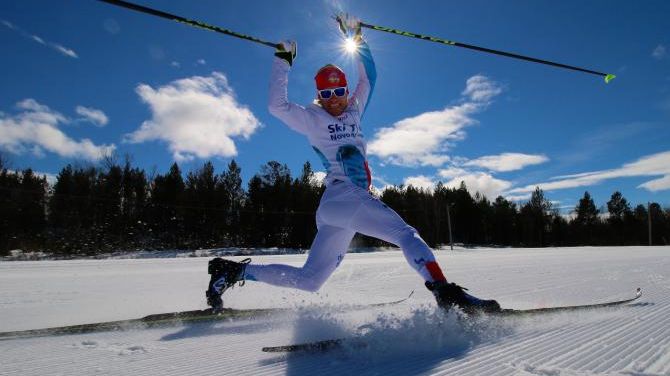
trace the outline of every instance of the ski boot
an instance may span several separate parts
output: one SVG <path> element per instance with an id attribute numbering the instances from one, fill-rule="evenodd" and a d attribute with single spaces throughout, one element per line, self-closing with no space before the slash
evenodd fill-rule
<path id="1" fill-rule="evenodd" d="M 227 289 L 233 286 L 236 282 L 240 281 L 240 285 L 244 285 L 244 272 L 251 259 L 247 258 L 239 262 L 223 259 L 218 257 L 209 261 L 208 269 L 208 273 L 211 277 L 206 295 L 208 305 L 210 305 L 214 311 L 220 311 L 224 308 L 221 296 Z"/>
<path id="2" fill-rule="evenodd" d="M 499 312 L 501 308 L 497 301 L 493 300 L 483 300 L 475 297 L 465 292 L 467 289 L 453 283 L 444 282 L 426 282 L 426 286 L 434 295 L 437 301 L 438 306 L 448 311 L 455 306 L 459 308 L 464 312 L 468 314 L 473 314 Z"/>

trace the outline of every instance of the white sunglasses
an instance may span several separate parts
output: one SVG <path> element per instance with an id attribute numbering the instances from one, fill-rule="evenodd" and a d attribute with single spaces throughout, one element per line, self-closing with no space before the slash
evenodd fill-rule
<path id="1" fill-rule="evenodd" d="M 333 95 L 337 97 L 342 97 L 346 95 L 347 88 L 345 87 L 339 87 L 335 88 L 318 90 L 318 94 L 321 99 L 330 99 Z"/>

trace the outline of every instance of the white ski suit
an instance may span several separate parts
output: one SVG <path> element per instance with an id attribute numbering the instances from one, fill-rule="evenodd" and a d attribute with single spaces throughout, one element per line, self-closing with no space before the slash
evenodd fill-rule
<path id="1" fill-rule="evenodd" d="M 431 250 L 413 227 L 407 225 L 397 213 L 369 193 L 371 177 L 366 158 L 366 144 L 361 125 L 361 120 L 373 91 L 376 77 L 375 65 L 368 46 L 363 41 L 358 50 L 358 66 L 359 80 L 346 109 L 340 116 L 334 117 L 319 105 L 315 103 L 305 107 L 289 102 L 287 95 L 289 65 L 284 59 L 274 58 L 270 83 L 269 111 L 292 129 L 305 136 L 321 159 L 327 172 L 325 181 L 326 187 L 316 214 L 318 232 L 313 242 L 304 266 L 300 268 L 280 264 L 262 265 L 251 263 L 246 267 L 245 279 L 310 291 L 317 291 L 340 264 L 348 249 L 351 240 L 357 232 L 400 246 L 408 263 L 427 281 L 445 280 Z"/>

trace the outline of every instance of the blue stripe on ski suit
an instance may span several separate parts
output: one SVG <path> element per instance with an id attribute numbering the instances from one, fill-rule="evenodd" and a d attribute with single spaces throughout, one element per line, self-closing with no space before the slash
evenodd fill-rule
<path id="1" fill-rule="evenodd" d="M 368 80 L 370 88 L 361 116 L 362 117 L 369 104 L 374 88 L 376 81 L 377 74 L 376 71 L 376 67 L 369 47 L 365 41 L 362 41 L 358 48 L 358 52 L 360 60 L 364 67 L 364 70 Z"/>

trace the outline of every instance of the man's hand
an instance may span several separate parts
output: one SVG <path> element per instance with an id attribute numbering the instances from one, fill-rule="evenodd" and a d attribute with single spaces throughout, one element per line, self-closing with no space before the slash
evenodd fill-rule
<path id="1" fill-rule="evenodd" d="M 277 47 L 274 55 L 284 60 L 291 66 L 297 55 L 297 42 L 288 40 L 287 41 L 283 41 L 279 43 Z"/>
<path id="2" fill-rule="evenodd" d="M 335 18 L 338 23 L 339 27 L 342 32 L 347 38 L 351 38 L 358 43 L 362 38 L 361 25 L 360 19 L 354 16 L 352 16 L 346 13 L 340 13 Z"/>

